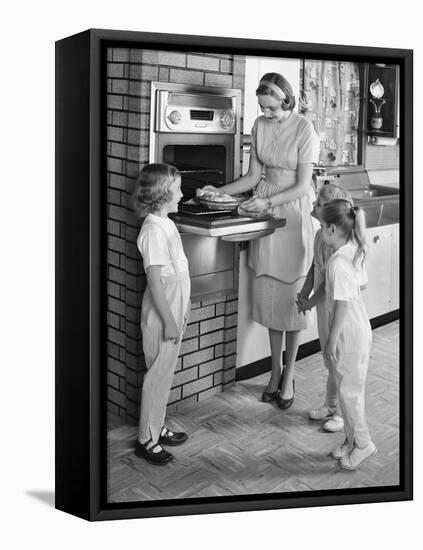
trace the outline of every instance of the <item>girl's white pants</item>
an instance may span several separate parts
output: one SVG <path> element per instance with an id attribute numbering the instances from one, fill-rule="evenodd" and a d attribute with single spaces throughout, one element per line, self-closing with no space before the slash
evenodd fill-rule
<path id="1" fill-rule="evenodd" d="M 165 420 L 166 408 L 169 397 L 180 348 L 183 331 L 187 321 L 190 290 L 190 280 L 188 272 L 162 277 L 162 282 L 168 302 L 176 323 L 180 330 L 180 339 L 178 345 L 169 340 L 165 341 L 163 337 L 163 324 L 154 305 L 150 291 L 147 286 L 142 303 L 141 326 L 143 338 L 143 348 L 147 370 L 144 377 L 141 400 L 141 407 L 138 438 L 142 444 L 150 440 L 155 444 L 158 440 Z"/>
<path id="2" fill-rule="evenodd" d="M 322 304 L 318 304 L 316 308 L 319 339 L 323 357 L 324 364 L 328 372 L 326 387 L 325 405 L 328 407 L 333 408 L 337 407 L 338 400 L 337 397 L 337 385 L 334 365 L 325 355 L 324 351 L 325 349 L 329 333 L 329 325 L 328 314 L 324 303 Z M 338 406 L 338 414 L 342 415 Z"/>
<path id="3" fill-rule="evenodd" d="M 335 375 L 336 379 L 339 403 L 339 407 L 343 417 L 346 437 L 351 447 L 355 444 L 357 447 L 362 448 L 367 446 L 371 440 L 366 420 L 365 409 L 365 388 L 370 352 L 370 345 L 351 353 L 341 352 L 339 357 L 335 364 Z"/>

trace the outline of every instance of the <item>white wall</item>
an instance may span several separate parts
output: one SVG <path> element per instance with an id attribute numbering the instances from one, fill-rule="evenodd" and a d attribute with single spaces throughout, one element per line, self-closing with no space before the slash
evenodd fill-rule
<path id="1" fill-rule="evenodd" d="M 300 59 L 257 57 L 247 56 L 246 61 L 246 76 L 244 110 L 244 133 L 249 134 L 256 118 L 261 114 L 255 93 L 260 79 L 265 73 L 272 72 L 277 72 L 281 74 L 288 80 L 292 87 L 295 97 L 298 98 L 300 83 L 299 77 L 300 65 Z M 295 110 L 297 110 L 298 104 L 297 100 L 297 105 Z"/>
<path id="2" fill-rule="evenodd" d="M 381 185 L 394 188 L 399 188 L 399 170 L 369 170 L 368 173 L 369 180 L 372 185 Z"/>

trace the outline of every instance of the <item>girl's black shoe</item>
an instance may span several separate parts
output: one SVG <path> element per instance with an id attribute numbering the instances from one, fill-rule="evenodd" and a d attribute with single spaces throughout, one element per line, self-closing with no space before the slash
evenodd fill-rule
<path id="1" fill-rule="evenodd" d="M 149 442 L 142 444 L 137 440 L 134 452 L 136 456 L 144 459 L 151 464 L 156 465 L 164 465 L 174 459 L 174 456 L 170 453 L 163 449 L 157 452 L 152 451 L 160 444 L 157 443 L 148 449 L 146 446 Z"/>
<path id="2" fill-rule="evenodd" d="M 165 427 L 161 429 L 161 434 L 158 441 L 161 444 L 172 446 L 182 445 L 188 439 L 188 435 L 183 432 L 173 432 Z"/>

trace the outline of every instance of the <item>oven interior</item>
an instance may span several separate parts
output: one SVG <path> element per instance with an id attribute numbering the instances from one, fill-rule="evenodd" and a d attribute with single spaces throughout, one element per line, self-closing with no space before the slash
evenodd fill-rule
<path id="1" fill-rule="evenodd" d="M 209 185 L 217 187 L 221 186 L 227 181 L 226 160 L 227 153 L 224 145 L 188 145 L 175 144 L 171 145 L 166 145 L 163 150 L 163 162 L 173 165 L 180 171 L 182 184 L 181 186 L 184 200 L 188 200 L 196 196 L 196 189 Z"/>

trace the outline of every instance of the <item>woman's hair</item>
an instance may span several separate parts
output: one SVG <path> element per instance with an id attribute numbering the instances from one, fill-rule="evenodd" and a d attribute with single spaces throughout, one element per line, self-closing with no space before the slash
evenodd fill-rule
<path id="1" fill-rule="evenodd" d="M 296 103 L 292 88 L 290 84 L 285 77 L 278 73 L 266 73 L 262 77 L 256 90 L 256 95 L 271 95 L 282 101 L 282 110 L 293 110 Z"/>
<path id="2" fill-rule="evenodd" d="M 354 257 L 354 264 L 360 259 L 362 265 L 364 261 L 368 250 L 365 233 L 366 227 L 364 210 L 361 207 L 353 206 L 349 200 L 341 199 L 334 199 L 327 203 L 323 206 L 321 216 L 325 224 L 329 225 L 333 224 L 342 231 L 348 240 L 353 240 L 357 245 L 357 251 Z"/>
<path id="3" fill-rule="evenodd" d="M 178 169 L 170 165 L 162 163 L 153 163 L 143 167 L 135 182 L 135 187 L 133 197 L 133 203 L 136 214 L 139 218 L 144 218 L 148 213 L 157 211 L 164 204 L 170 201 L 173 195 L 169 190 L 169 184 L 176 178 L 180 176 Z"/>
<path id="4" fill-rule="evenodd" d="M 349 201 L 353 207 L 353 201 L 351 195 L 348 191 L 337 185 L 328 183 L 321 186 L 318 195 L 325 203 L 331 200 L 338 199 L 343 199 Z"/>

